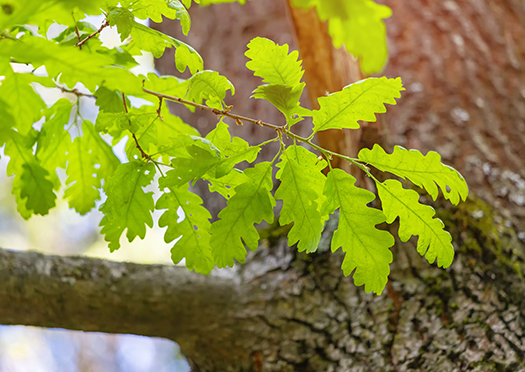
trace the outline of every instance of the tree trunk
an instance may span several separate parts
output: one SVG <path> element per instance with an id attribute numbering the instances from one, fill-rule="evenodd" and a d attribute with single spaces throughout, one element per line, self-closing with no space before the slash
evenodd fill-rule
<path id="1" fill-rule="evenodd" d="M 433 204 L 452 235 L 457 253 L 450 269 L 440 270 L 417 255 L 414 242 L 396 242 L 390 282 L 383 296 L 367 295 L 340 271 L 341 255 L 326 252 L 335 220 L 330 221 L 321 241 L 320 254 L 305 256 L 286 246 L 286 241 L 278 237 L 263 244 L 245 265 L 206 278 L 176 267 L 123 264 L 85 258 L 67 258 L 0 251 L 0 323 L 138 334 L 167 337 L 177 342 L 197 371 L 525 371 L 525 312 L 523 271 L 525 267 L 525 145 L 525 2 L 518 0 L 448 0 L 444 1 L 384 0 L 394 11 L 387 23 L 390 43 L 390 61 L 384 74 L 402 77 L 407 90 L 397 106 L 382 117 L 383 126 L 377 130 L 366 128 L 362 141 L 365 146 L 376 140 L 418 149 L 439 151 L 446 162 L 458 168 L 465 176 L 471 188 L 472 199 L 456 208 Z M 290 23 L 282 23 L 287 11 L 285 0 L 250 1 L 244 8 L 236 4 L 191 9 L 196 36 L 190 42 L 204 55 L 206 67 L 218 70 L 232 80 L 238 89 L 234 111 L 276 123 L 283 119 L 263 102 L 245 99 L 258 83 L 240 59 L 251 36 L 267 36 L 278 42 L 295 44 Z M 246 125 L 234 129 L 252 133 L 252 143 L 264 140 L 265 129 Z M 205 123 L 193 115 L 184 117 L 187 122 Z M 206 33 L 197 34 L 198 27 L 207 27 Z"/>

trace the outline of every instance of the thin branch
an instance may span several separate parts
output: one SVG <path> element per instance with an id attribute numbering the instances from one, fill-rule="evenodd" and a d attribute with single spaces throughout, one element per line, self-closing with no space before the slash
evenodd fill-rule
<path id="1" fill-rule="evenodd" d="M 75 30 L 79 44 L 81 41 L 81 39 L 79 31 L 77 25 L 77 23 L 73 14 L 72 12 L 72 17 L 75 24 Z M 82 50 L 82 46 L 80 43 L 79 48 L 81 50 Z"/>
<path id="2" fill-rule="evenodd" d="M 101 25 L 99 29 L 82 40 L 76 43 L 75 46 L 78 46 L 81 50 L 82 45 L 86 43 L 88 40 L 97 35 L 106 27 L 109 26 L 109 21 L 106 19 L 104 23 Z"/>
<path id="3" fill-rule="evenodd" d="M 372 177 L 368 167 L 362 163 L 360 159 L 354 158 L 328 150 L 312 142 L 311 140 L 313 136 L 307 137 L 309 138 L 302 137 L 292 132 L 285 126 L 279 126 L 261 121 L 256 119 L 234 114 L 229 111 L 231 106 L 224 110 L 220 110 L 196 103 L 177 97 L 167 95 L 143 88 L 144 92 L 155 96 L 160 99 L 164 99 L 195 107 L 200 109 L 209 111 L 219 116 L 224 116 L 232 118 L 238 123 L 243 121 L 252 123 L 275 130 L 278 134 L 282 146 L 282 136 L 283 134 L 294 139 L 305 143 L 317 150 L 327 157 L 335 156 L 345 160 L 355 165 L 365 172 L 370 177 Z"/>
<path id="4" fill-rule="evenodd" d="M 96 97 L 90 94 L 83 93 L 79 91 L 75 88 L 71 89 L 68 89 L 64 87 L 57 85 L 56 88 L 60 89 L 62 92 L 67 93 L 75 94 L 78 97 L 85 97 L 94 98 Z"/>
<path id="5" fill-rule="evenodd" d="M 263 122 L 263 121 L 254 119 L 239 115 L 234 114 L 229 112 L 230 109 L 220 110 L 203 105 L 188 101 L 181 98 L 167 95 L 149 90 L 150 89 L 143 88 L 143 91 L 149 94 L 152 94 L 160 99 L 164 99 L 192 106 L 198 108 L 202 110 L 206 110 L 211 112 L 218 116 L 224 116 L 229 117 L 235 120 L 243 122 L 250 122 L 257 125 L 270 128 L 276 131 L 281 131 L 285 130 L 285 126 L 279 126 Z"/>

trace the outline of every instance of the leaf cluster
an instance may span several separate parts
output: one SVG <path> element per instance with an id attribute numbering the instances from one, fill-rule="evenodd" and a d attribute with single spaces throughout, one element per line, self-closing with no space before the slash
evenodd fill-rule
<path id="1" fill-rule="evenodd" d="M 184 34 L 190 31 L 191 21 L 187 11 L 191 0 L 151 0 L 39 1 L 17 0 L 2 8 L 0 18 L 0 143 L 9 159 L 7 174 L 13 177 L 13 193 L 21 216 L 44 215 L 55 205 L 58 192 L 62 189 L 70 207 L 83 215 L 97 207 L 102 212 L 101 231 L 111 250 L 119 249 L 122 234 L 130 241 L 142 238 L 154 224 L 153 211 L 162 211 L 157 225 L 166 228 L 164 238 L 170 245 L 173 262 L 184 260 L 187 268 L 203 274 L 246 260 L 247 249 L 256 250 L 260 237 L 256 226 L 264 221 L 272 224 L 277 199 L 282 201 L 279 219 L 281 225 L 293 224 L 288 234 L 288 244 L 310 253 L 317 250 L 324 226 L 331 214 L 339 214 L 339 224 L 332 241 L 332 252 L 341 248 L 345 255 L 342 268 L 345 275 L 353 275 L 356 285 L 364 285 L 367 292 L 381 293 L 386 285 L 392 256 L 393 236 L 377 225 L 399 219 L 401 241 L 418 235 L 418 252 L 430 262 L 448 268 L 454 255 L 451 239 L 431 207 L 420 204 L 418 194 L 396 180 L 378 181 L 369 170 L 371 166 L 412 182 L 436 198 L 440 192 L 454 204 L 467 198 L 468 188 L 460 173 L 442 163 L 439 155 L 396 147 L 390 155 L 379 146 L 361 151 L 355 160 L 320 147 L 311 141 L 316 133 L 329 129 L 358 129 L 361 121 L 376 121 L 376 114 L 386 112 L 385 104 L 395 105 L 403 90 L 401 79 L 369 78 L 319 99 L 319 109 L 313 111 L 301 106 L 300 99 L 305 87 L 302 65 L 297 52 L 264 38 L 252 39 L 246 52 L 247 66 L 263 83 L 254 89 L 252 97 L 269 101 L 284 115 L 286 125 L 278 126 L 233 114 L 225 101 L 227 94 L 235 94 L 234 84 L 217 72 L 203 69 L 203 61 L 195 49 L 181 41 L 143 25 L 137 19 L 160 21 L 165 17 L 179 20 Z M 352 45 L 341 32 L 355 29 L 356 18 L 368 20 L 371 28 L 389 13 L 369 0 L 342 2 L 343 13 L 334 11 L 338 1 L 310 1 L 297 1 L 303 6 L 316 6 L 322 19 L 328 19 L 335 42 L 362 48 L 359 37 Z M 192 77 L 183 79 L 172 76 L 136 75 L 129 70 L 136 65 L 134 57 L 148 51 L 158 58 L 168 48 L 176 48 L 174 64 L 181 73 L 188 68 Z M 216 128 L 205 137 L 168 111 L 166 100 L 181 103 L 189 109 L 206 109 L 220 116 Z M 244 139 L 231 136 L 226 117 L 261 125 L 277 132 L 274 140 L 251 146 Z M 355 185 L 352 175 L 330 166 L 331 157 L 338 156 L 360 167 L 376 183 L 382 209 L 371 207 L 376 195 Z M 222 196 L 228 204 L 214 220 L 190 186 L 199 179 L 209 183 L 209 190 Z M 123 45 L 109 49 L 100 41 L 100 31 L 106 27 L 116 27 Z M 275 141 L 281 145 L 272 162 L 256 162 L 261 147 Z M 381 58 L 372 58 L 364 48 L 361 63 L 366 73 L 382 66 Z M 85 100 L 93 100 L 99 111 L 93 124 L 83 116 Z M 312 118 L 311 136 L 304 138 L 291 131 L 294 125 L 308 125 L 305 118 Z M 47 89 L 61 90 L 69 96 L 49 104 L 43 98 Z M 98 27 L 82 19 L 103 12 L 105 21 Z M 114 149 L 122 140 L 125 144 L 125 157 L 116 157 Z M 58 36 L 48 36 L 53 23 L 64 25 Z M 239 163 L 255 164 L 241 172 Z M 20 65 L 30 65 L 29 72 L 20 72 Z M 374 47 L 374 53 L 383 56 L 384 50 Z M 227 2 L 200 0 L 200 4 Z M 66 177 L 61 179 L 59 169 L 65 170 Z"/>

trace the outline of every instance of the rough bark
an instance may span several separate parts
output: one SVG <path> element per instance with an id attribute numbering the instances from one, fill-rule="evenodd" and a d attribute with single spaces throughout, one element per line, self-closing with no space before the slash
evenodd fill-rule
<path id="1" fill-rule="evenodd" d="M 439 209 L 458 246 L 458 254 L 451 268 L 445 271 L 429 265 L 416 252 L 413 242 L 396 244 L 390 284 L 383 296 L 368 295 L 341 274 L 341 255 L 327 252 L 309 256 L 298 255 L 281 239 L 271 244 L 271 248 L 262 246 L 247 264 L 218 276 L 202 277 L 178 267 L 116 263 L 87 258 L 68 258 L 30 253 L 18 253 L 0 250 L 0 323 L 137 334 L 166 337 L 178 342 L 196 371 L 488 371 L 520 371 L 525 356 L 524 299 L 525 284 L 519 270 L 525 269 L 523 253 L 525 248 L 513 232 L 481 202 L 469 202 L 460 209 Z M 327 250 L 331 227 L 323 235 L 321 250 Z"/>
<path id="2" fill-rule="evenodd" d="M 437 150 L 446 162 L 460 170 L 466 177 L 471 189 L 518 225 L 518 231 L 525 231 L 525 14 L 525 3 L 521 0 L 485 0 L 479 1 L 461 0 L 433 1 L 381 0 L 393 9 L 393 16 L 386 21 L 390 50 L 390 60 L 385 71 L 388 77 L 400 76 L 407 88 L 398 106 L 391 108 L 385 116 L 385 128 L 390 134 L 390 143 L 423 150 Z"/>

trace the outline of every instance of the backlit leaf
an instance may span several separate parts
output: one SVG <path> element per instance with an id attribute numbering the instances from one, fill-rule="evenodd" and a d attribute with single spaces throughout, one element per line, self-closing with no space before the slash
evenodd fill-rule
<path id="1" fill-rule="evenodd" d="M 212 256 L 209 242 L 210 238 L 209 228 L 211 215 L 202 205 L 202 199 L 198 196 L 188 190 L 188 185 L 178 188 L 171 188 L 160 197 L 156 204 L 155 209 L 160 210 L 167 209 L 159 219 L 159 227 L 168 227 L 164 237 L 165 242 L 168 243 L 180 237 L 171 250 L 172 259 L 174 263 L 179 263 L 184 257 L 187 268 L 201 274 L 209 274 L 215 265 Z M 179 207 L 184 215 L 183 220 L 179 217 L 178 213 Z"/>
<path id="2" fill-rule="evenodd" d="M 353 276 L 355 285 L 359 286 L 365 284 L 365 292 L 373 292 L 381 294 L 387 282 L 390 271 L 389 265 L 393 259 L 392 253 L 389 249 L 394 243 L 394 239 L 390 233 L 377 229 L 375 225 L 385 222 L 386 218 L 382 211 L 366 205 L 376 198 L 374 194 L 366 190 L 354 186 L 356 179 L 341 169 L 334 169 L 329 172 L 324 192 L 327 198 L 323 208 L 324 213 L 332 213 L 339 207 L 339 221 L 338 228 L 334 233 L 331 245 L 332 253 L 341 247 L 345 255 L 342 266 L 343 272 L 347 276 L 356 270 Z"/>
<path id="3" fill-rule="evenodd" d="M 299 146 L 289 146 L 281 156 L 281 162 L 277 165 L 280 169 L 277 176 L 281 183 L 275 194 L 275 198 L 284 200 L 279 221 L 282 226 L 293 222 L 294 224 L 288 235 L 288 245 L 292 245 L 298 242 L 299 251 L 313 252 L 317 250 L 324 224 L 324 219 L 321 214 L 319 201 L 322 197 L 322 191 L 326 178 L 321 172 L 317 164 L 320 163 L 315 155 L 304 148 Z"/>
<path id="4" fill-rule="evenodd" d="M 364 149 L 359 152 L 359 159 L 366 162 L 382 171 L 390 172 L 398 176 L 409 180 L 418 186 L 424 188 L 435 201 L 439 193 L 438 186 L 441 190 L 445 198 L 450 200 L 455 205 L 459 204 L 460 199 L 465 201 L 468 195 L 468 187 L 464 178 L 460 173 L 451 167 L 441 163 L 441 157 L 437 152 L 429 151 L 425 156 L 416 150 L 408 150 L 396 145 L 392 154 L 388 154 L 378 145 L 374 145 L 373 149 Z"/>
<path id="5" fill-rule="evenodd" d="M 389 224 L 399 217 L 399 237 L 404 242 L 408 240 L 412 235 L 419 235 L 417 247 L 418 252 L 427 259 L 429 263 L 434 263 L 437 257 L 438 266 L 446 268 L 450 266 L 453 260 L 454 254 L 454 250 L 451 241 L 451 235 L 443 229 L 445 224 L 439 219 L 434 217 L 435 211 L 432 207 L 425 205 L 419 203 L 419 194 L 413 190 L 404 189 L 399 181 L 395 180 L 387 180 L 382 183 L 377 183 L 379 195 L 385 215 Z"/>
<path id="6" fill-rule="evenodd" d="M 392 79 L 382 78 L 369 78 L 349 85 L 340 91 L 329 95 L 317 98 L 321 109 L 313 111 L 314 132 L 330 129 L 341 129 L 345 128 L 356 129 L 360 127 L 357 121 L 362 120 L 370 122 L 376 121 L 375 113 L 382 113 L 386 112 L 385 103 L 396 105 L 395 98 L 400 98 L 400 92 L 404 90 L 400 78 Z"/>
<path id="7" fill-rule="evenodd" d="M 127 230 L 126 236 L 131 243 L 137 236 L 142 239 L 146 236 L 146 226 L 153 227 L 152 212 L 154 208 L 153 193 L 144 191 L 143 188 L 149 185 L 153 179 L 155 173 L 155 169 L 153 164 L 140 161 L 132 161 L 118 166 L 114 176 L 109 179 L 104 189 L 108 199 L 99 208 L 104 215 L 100 224 L 102 227 L 101 233 L 105 235 L 105 240 L 109 242 L 109 247 L 112 252 L 120 248 L 120 237 L 126 228 Z"/>
<path id="8" fill-rule="evenodd" d="M 233 267 L 234 259 L 241 263 L 245 261 L 246 251 L 244 244 L 253 251 L 258 247 L 259 233 L 253 224 L 261 223 L 263 219 L 268 223 L 272 223 L 274 218 L 273 209 L 275 205 L 275 200 L 271 194 L 272 186 L 272 165 L 268 162 L 258 163 L 254 168 L 249 168 L 245 170 L 248 181 L 239 185 L 235 189 L 235 194 L 228 201 L 228 205 L 219 214 L 220 219 L 212 224 L 211 229 L 212 236 L 210 242 L 214 259 L 217 267 L 222 268 L 227 266 Z"/>

